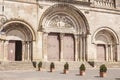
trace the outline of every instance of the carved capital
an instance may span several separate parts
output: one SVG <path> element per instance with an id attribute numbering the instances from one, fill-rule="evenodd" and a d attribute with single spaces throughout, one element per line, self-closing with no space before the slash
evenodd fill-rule
<path id="1" fill-rule="evenodd" d="M 60 39 L 62 40 L 63 39 L 65 34 L 63 33 L 60 34 Z"/>

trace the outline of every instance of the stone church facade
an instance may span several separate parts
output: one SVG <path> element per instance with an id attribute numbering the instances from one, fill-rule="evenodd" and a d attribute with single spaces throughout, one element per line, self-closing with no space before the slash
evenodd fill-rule
<path id="1" fill-rule="evenodd" d="M 120 1 L 118 0 L 0 0 L 0 61 L 53 61 L 57 61 L 61 62 L 68 61 L 80 61 L 78 62 L 85 61 L 106 62 L 119 62 L 120 60 L 120 45 L 119 41 L 120 37 Z"/>

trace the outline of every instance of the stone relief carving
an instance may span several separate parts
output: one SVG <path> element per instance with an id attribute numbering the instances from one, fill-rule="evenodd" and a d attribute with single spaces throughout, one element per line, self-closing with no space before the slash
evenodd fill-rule
<path id="1" fill-rule="evenodd" d="M 0 15 L 0 25 L 4 24 L 7 20 L 6 16 L 2 15 Z"/>
<path id="2" fill-rule="evenodd" d="M 58 28 L 74 28 L 74 26 L 73 22 L 68 16 L 62 15 L 56 15 L 50 19 L 48 23 L 47 27 Z"/>

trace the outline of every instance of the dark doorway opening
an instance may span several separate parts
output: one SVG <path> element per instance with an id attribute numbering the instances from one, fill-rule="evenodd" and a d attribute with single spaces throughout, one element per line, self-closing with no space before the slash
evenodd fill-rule
<path id="1" fill-rule="evenodd" d="M 15 41 L 15 61 L 21 61 L 22 59 L 22 42 L 20 41 Z"/>

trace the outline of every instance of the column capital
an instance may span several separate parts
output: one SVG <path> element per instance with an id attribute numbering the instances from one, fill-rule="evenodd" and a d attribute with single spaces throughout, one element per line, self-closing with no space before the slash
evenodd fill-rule
<path id="1" fill-rule="evenodd" d="M 64 33 L 60 33 L 60 39 L 62 40 L 64 38 L 65 34 Z"/>
<path id="2" fill-rule="evenodd" d="M 48 33 L 43 33 L 44 38 L 48 36 Z"/>
<path id="3" fill-rule="evenodd" d="M 9 41 L 4 41 L 6 45 L 7 43 L 8 45 Z"/>
<path id="4" fill-rule="evenodd" d="M 77 40 L 79 36 L 80 35 L 75 34 L 74 36 L 75 40 Z"/>

